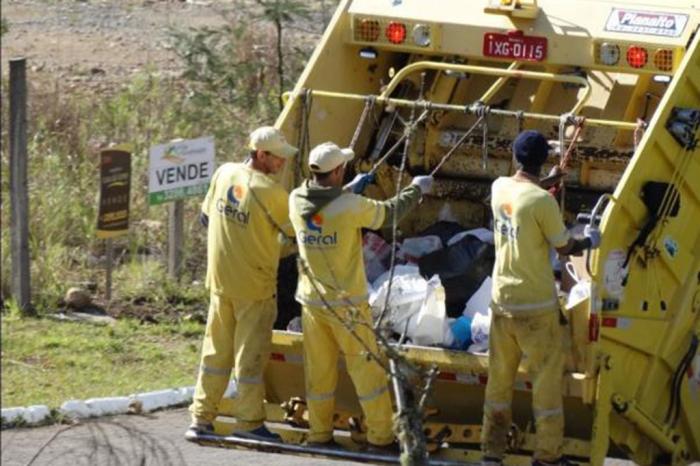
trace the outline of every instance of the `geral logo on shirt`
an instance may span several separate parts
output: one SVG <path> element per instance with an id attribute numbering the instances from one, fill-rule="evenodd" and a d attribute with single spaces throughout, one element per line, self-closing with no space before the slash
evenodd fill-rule
<path id="1" fill-rule="evenodd" d="M 216 203 L 217 211 L 229 219 L 237 222 L 242 225 L 248 225 L 250 218 L 250 213 L 239 210 L 239 205 L 245 193 L 243 186 L 232 185 L 227 191 L 226 196 L 226 200 L 222 199 L 218 199 Z"/>
<path id="2" fill-rule="evenodd" d="M 494 218 L 494 228 L 495 232 L 499 233 L 503 236 L 505 236 L 510 239 L 516 239 L 519 232 L 519 227 L 514 227 L 512 223 L 512 217 L 513 211 L 512 204 L 506 202 L 501 204 L 498 209 L 498 217 Z"/>
<path id="3" fill-rule="evenodd" d="M 300 231 L 298 235 L 299 241 L 304 244 L 310 246 L 332 246 L 337 244 L 337 232 L 333 232 L 332 234 L 323 234 L 323 227 L 324 219 L 321 214 L 314 214 L 306 220 L 306 224 L 307 230 Z"/>

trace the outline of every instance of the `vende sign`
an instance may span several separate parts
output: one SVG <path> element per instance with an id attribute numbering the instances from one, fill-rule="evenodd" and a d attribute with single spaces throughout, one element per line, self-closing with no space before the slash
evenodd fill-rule
<path id="1" fill-rule="evenodd" d="M 679 37 L 682 33 L 688 20 L 688 15 L 670 13 L 613 8 L 606 24 L 605 30 L 615 32 L 643 34 L 672 37 Z"/>
<path id="2" fill-rule="evenodd" d="M 206 193 L 208 185 L 214 170 L 214 141 L 212 137 L 203 137 L 198 139 L 188 140 L 180 140 L 151 147 L 149 154 L 149 204 L 154 205 Z"/>

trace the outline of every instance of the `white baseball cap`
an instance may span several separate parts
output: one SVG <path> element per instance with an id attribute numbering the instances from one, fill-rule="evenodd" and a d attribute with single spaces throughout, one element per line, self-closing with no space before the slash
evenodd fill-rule
<path id="1" fill-rule="evenodd" d="M 249 148 L 255 150 L 260 150 L 272 153 L 274 155 L 285 159 L 290 158 L 296 154 L 298 149 L 288 144 L 283 134 L 276 128 L 269 126 L 263 126 L 253 131 L 250 135 L 250 139 Z"/>
<path id="2" fill-rule="evenodd" d="M 349 148 L 341 148 L 334 143 L 330 142 L 325 142 L 315 147 L 309 154 L 309 167 L 312 173 L 326 173 L 331 171 L 340 165 L 350 161 L 354 158 L 354 151 Z"/>

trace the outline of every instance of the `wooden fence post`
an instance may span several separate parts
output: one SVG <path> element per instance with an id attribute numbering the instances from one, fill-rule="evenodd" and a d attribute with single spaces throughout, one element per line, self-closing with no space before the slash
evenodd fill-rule
<path id="1" fill-rule="evenodd" d="M 179 280 L 181 271 L 182 261 L 182 254 L 184 235 L 184 200 L 177 200 L 170 203 L 169 207 L 168 226 L 169 230 L 168 239 L 168 273 L 170 277 Z"/>
<path id="2" fill-rule="evenodd" d="M 27 147 L 27 103 L 26 62 L 25 58 L 9 60 L 10 66 L 10 182 L 11 214 L 11 252 L 12 274 L 12 294 L 23 314 L 32 316 L 35 312 L 31 305 L 30 268 L 28 227 L 29 213 L 29 205 L 27 179 L 28 166 Z"/>

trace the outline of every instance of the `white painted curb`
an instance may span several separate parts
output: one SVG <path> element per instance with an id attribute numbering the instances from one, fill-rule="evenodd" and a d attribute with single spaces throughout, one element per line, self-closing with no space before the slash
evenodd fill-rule
<path id="1" fill-rule="evenodd" d="M 61 415 L 71 419 L 80 419 L 110 415 L 149 412 L 190 403 L 194 393 L 194 386 L 175 388 L 135 394 L 125 397 L 116 397 L 96 398 L 85 400 L 71 400 L 64 402 L 58 410 Z M 51 417 L 51 411 L 46 405 L 34 405 L 36 406 L 6 408 L 1 410 L 3 424 L 13 424 L 22 421 L 23 425 L 33 426 L 49 422 Z M 235 397 L 236 389 L 235 381 L 231 380 L 224 396 L 228 398 Z"/>

